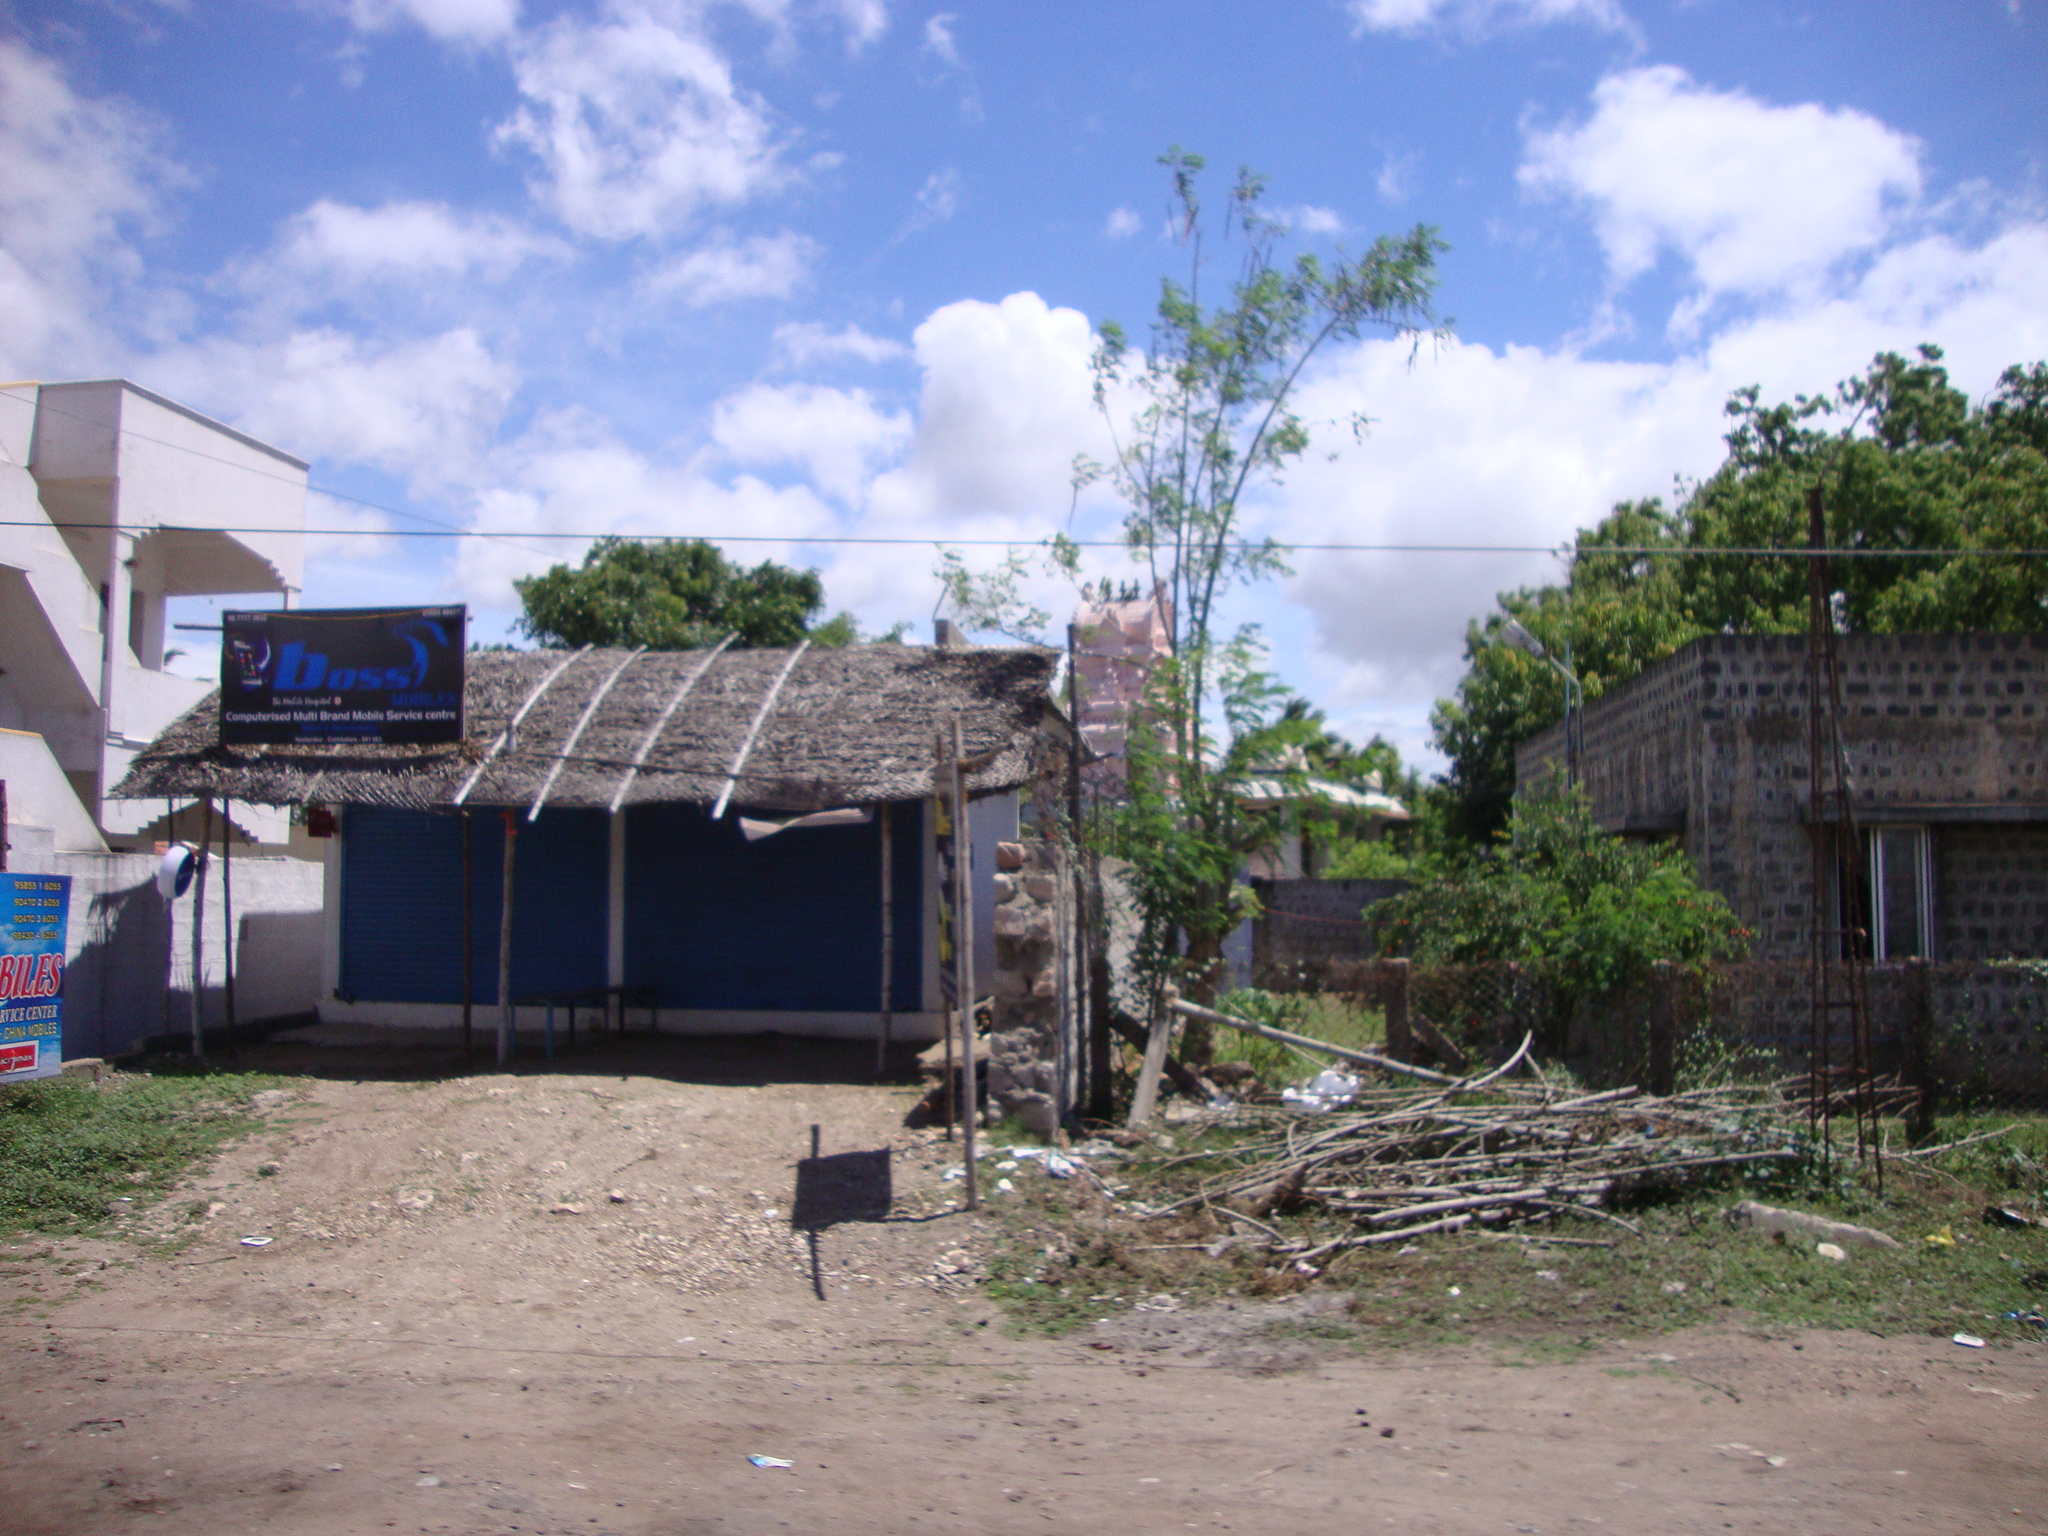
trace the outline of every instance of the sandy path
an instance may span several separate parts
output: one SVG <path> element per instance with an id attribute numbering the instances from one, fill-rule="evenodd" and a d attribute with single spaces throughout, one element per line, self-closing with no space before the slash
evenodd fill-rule
<path id="1" fill-rule="evenodd" d="M 171 1230 L 192 1201 L 218 1207 L 180 1252 L 149 1258 L 120 1243 L 72 1244 L 0 1283 L 53 1307 L 0 1328 L 0 1530 L 7 1532 L 529 1532 L 1280 1531 L 2036 1531 L 2048 1529 L 2048 1349 L 1962 1350 L 1941 1341 L 1821 1334 L 1772 1341 L 1732 1332 L 1668 1337 L 1567 1366 L 1505 1366 L 1483 1355 L 1332 1355 L 1313 1370 L 1266 1378 L 1070 1341 L 1012 1340 L 946 1260 L 978 1242 L 974 1218 L 945 1210 L 944 1149 L 901 1129 L 906 1092 L 826 1083 L 704 1084 L 598 1072 L 591 1052 L 578 1072 L 409 1082 L 321 1080 L 151 1220 Z M 825 1155 L 890 1149 L 893 1219 L 830 1227 L 812 1253 L 787 1218 L 814 1124 Z M 749 1452 L 794 1459 L 792 1470 L 756 1470 Z M 113 1267 L 73 1277 L 96 1254 Z"/>

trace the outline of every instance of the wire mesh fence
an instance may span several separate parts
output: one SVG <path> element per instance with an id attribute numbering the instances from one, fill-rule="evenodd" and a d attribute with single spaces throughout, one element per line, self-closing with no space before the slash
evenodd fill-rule
<path id="1" fill-rule="evenodd" d="M 1335 961 L 1319 968 L 1319 990 L 1386 1011 L 1388 1049 L 1461 1067 L 1502 1060 L 1528 1035 L 1539 1058 L 1567 1069 L 1591 1088 L 1637 1083 L 1659 1092 L 1711 1082 L 1814 1074 L 1839 1082 L 1855 1058 L 1846 1020 L 1834 1022 L 1817 1049 L 1813 1025 L 1813 975 L 1803 962 L 1730 962 L 1696 970 L 1670 966 L 1640 985 L 1592 996 L 1555 968 L 1518 964 L 1424 965 L 1396 959 Z M 1907 961 L 1865 966 L 1872 1071 L 1895 1103 L 1911 1101 L 1925 1108 L 1979 1106 L 2048 1111 L 2048 961 L 1930 963 Z M 1834 992 L 1840 996 L 1848 979 L 1845 966 Z"/>

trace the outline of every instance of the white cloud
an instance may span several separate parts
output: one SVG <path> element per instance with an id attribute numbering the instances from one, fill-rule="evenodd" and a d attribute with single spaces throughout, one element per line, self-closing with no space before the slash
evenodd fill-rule
<path id="1" fill-rule="evenodd" d="M 816 322 L 790 322 L 777 327 L 772 337 L 778 364 L 798 369 L 815 363 L 846 359 L 874 364 L 909 356 L 910 348 L 889 338 L 875 336 L 850 323 L 835 332 Z"/>
<path id="2" fill-rule="evenodd" d="M 1272 531 L 1285 541 L 1557 546 L 1623 499 L 1671 493 L 1674 475 L 1703 476 L 1722 460 L 1723 402 L 1731 389 L 1758 382 L 1767 400 L 1823 390 L 1861 370 L 1876 351 L 1940 342 L 1959 386 L 1981 394 L 2006 364 L 2048 355 L 2048 223 L 2016 223 L 1976 247 L 1933 235 L 1885 251 L 1837 291 L 1729 324 L 1668 362 L 1601 362 L 1562 348 L 1427 347 L 1413 363 L 1406 343 L 1379 340 L 1335 353 L 1305 386 L 1297 407 L 1318 428 L 1313 448 L 1262 507 Z M 1342 714 L 1380 722 L 1398 716 L 1407 748 L 1427 742 L 1427 706 L 1457 680 L 1464 624 L 1506 587 L 1558 579 L 1559 566 L 1545 555 L 1302 553 L 1286 594 L 1306 615 L 1269 593 L 1252 610 L 1291 641 L 1278 655 L 1293 680 Z M 1354 445 L 1341 424 L 1356 410 L 1376 418 L 1364 443 Z"/>
<path id="3" fill-rule="evenodd" d="M 829 388 L 808 384 L 777 386 L 755 384 L 720 400 L 712 412 L 711 438 L 738 465 L 802 464 L 819 490 L 850 507 L 861 501 L 872 466 L 896 457 L 911 438 L 912 424 L 907 413 L 881 411 L 866 390 Z"/>
<path id="4" fill-rule="evenodd" d="M 561 259 L 569 253 L 565 243 L 498 216 L 461 214 L 440 203 L 398 202 L 367 208 L 322 199 L 288 221 L 267 255 L 243 268 L 246 279 L 257 285 L 284 280 L 296 285 L 317 284 L 346 290 L 363 284 L 455 278 L 500 280 L 533 258 Z"/>
<path id="5" fill-rule="evenodd" d="M 496 130 L 498 143 L 530 151 L 541 164 L 531 189 L 567 226 L 585 235 L 614 240 L 671 235 L 708 207 L 740 205 L 785 183 L 790 177 L 765 103 L 736 86 L 728 63 L 704 37 L 640 9 L 621 8 L 599 22 L 566 15 L 520 40 L 514 50 L 515 79 L 525 103 Z"/>
<path id="6" fill-rule="evenodd" d="M 1383 200 L 1397 204 L 1405 202 L 1410 194 L 1414 172 L 1418 158 L 1414 153 L 1398 154 L 1390 148 L 1383 156 L 1381 168 L 1375 179 L 1375 189 Z"/>
<path id="7" fill-rule="evenodd" d="M 1122 240 L 1135 236 L 1143 227 L 1143 220 L 1135 210 L 1127 206 L 1120 206 L 1112 211 L 1106 220 L 1104 234 L 1112 240 Z"/>
<path id="8" fill-rule="evenodd" d="M 644 291 L 655 297 L 677 295 L 694 308 L 746 299 L 788 297 L 808 281 L 811 268 L 821 251 L 815 242 L 799 234 L 787 232 L 735 242 L 726 236 L 654 268 L 641 280 Z"/>
<path id="9" fill-rule="evenodd" d="M 1588 205 L 1614 280 L 1626 283 L 1671 251 L 1688 263 L 1701 295 L 1763 294 L 1818 277 L 1843 259 L 1867 252 L 1885 240 L 1900 202 L 1917 197 L 1921 186 L 1918 142 L 1861 113 L 1806 104 L 1778 108 L 1746 95 L 1699 87 L 1679 68 L 1659 66 L 1610 75 L 1595 88 L 1593 113 L 1584 123 L 1531 133 L 1519 179 L 1532 192 L 1565 195 Z"/>
<path id="10" fill-rule="evenodd" d="M 876 39 L 886 30 L 888 18 L 885 0 L 826 0 L 827 7 L 838 15 L 847 29 L 849 51 L 857 52 Z"/>
<path id="11" fill-rule="evenodd" d="M 1348 7 L 1359 31 L 1414 33 L 1444 24 L 1456 25 L 1469 32 L 1484 32 L 1503 25 L 1535 25 L 1579 21 L 1607 30 L 1624 30 L 1629 22 L 1618 0 L 1351 0 Z"/>
<path id="12" fill-rule="evenodd" d="M 899 241 L 922 230 L 951 219 L 958 210 L 961 177 L 956 169 L 948 168 L 929 175 L 917 194 L 914 211 L 896 237 Z"/>
<path id="13" fill-rule="evenodd" d="M 1314 235 L 1337 235 L 1343 233 L 1345 226 L 1342 216 L 1332 209 L 1311 205 L 1300 205 L 1295 207 L 1274 210 L 1276 216 L 1289 226 L 1295 233 Z"/>
<path id="14" fill-rule="evenodd" d="M 440 41 L 470 44 L 485 44 L 500 41 L 514 32 L 520 18 L 520 0 L 343 0 L 338 7 L 358 32 L 381 32 L 410 22 Z"/>
<path id="15" fill-rule="evenodd" d="M 926 319 L 913 334 L 913 345 L 924 375 L 914 438 L 906 465 L 878 481 L 870 501 L 884 517 L 928 520 L 938 532 L 985 513 L 1014 516 L 1039 537 L 1066 517 L 1071 459 L 1077 451 L 1106 452 L 1102 428 L 1094 410 L 1089 362 L 1094 337 L 1086 317 L 1072 309 L 1050 307 L 1035 293 L 1023 292 L 994 304 L 973 299 L 944 306 Z"/>
<path id="16" fill-rule="evenodd" d="M 512 608 L 511 579 L 581 558 L 585 545 L 574 541 L 521 541 L 517 532 L 606 531 L 674 537 L 761 536 L 790 542 L 730 545 L 728 555 L 751 564 L 763 559 L 792 560 L 795 540 L 835 530 L 832 510 L 807 487 L 776 488 L 745 474 L 724 485 L 666 454 L 643 452 L 621 441 L 607 424 L 579 410 L 549 413 L 500 453 L 474 504 L 473 526 L 513 532 L 512 539 L 463 540 L 454 575 L 461 597 L 502 617 Z"/>
<path id="17" fill-rule="evenodd" d="M 107 317 L 143 270 L 134 242 L 158 225 L 163 192 L 188 185 L 191 176 L 168 154 L 155 122 L 121 101 L 77 95 L 56 63 L 11 40 L 0 39 L 0 202 L 0 364 L 10 376 L 39 373 L 74 374 L 82 365 L 103 366 L 108 356 Z"/>
<path id="18" fill-rule="evenodd" d="M 949 13 L 939 13 L 928 18 L 924 30 L 924 48 L 953 68 L 963 67 L 953 30 L 958 17 Z"/>
<path id="19" fill-rule="evenodd" d="M 459 329 L 423 339 L 381 343 L 322 327 L 267 340 L 211 339 L 154 355 L 146 363 L 151 386 L 220 415 L 244 430 L 301 457 L 382 468 L 429 488 L 458 483 L 475 475 L 519 382 L 516 368 L 494 356 L 473 330 Z"/>

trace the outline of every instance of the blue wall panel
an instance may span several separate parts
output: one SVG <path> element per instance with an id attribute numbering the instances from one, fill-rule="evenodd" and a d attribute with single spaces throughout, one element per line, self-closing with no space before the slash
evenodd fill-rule
<path id="1" fill-rule="evenodd" d="M 341 992 L 354 1001 L 461 1002 L 461 823 L 458 815 L 354 806 L 347 813 L 343 836 Z M 512 985 L 515 996 L 604 984 L 608 901 L 606 816 L 594 810 L 544 811 L 535 824 L 519 819 L 515 868 Z M 472 1000 L 496 1002 L 504 824 L 495 809 L 472 813 Z"/>
<path id="2" fill-rule="evenodd" d="M 878 1005 L 880 973 L 879 818 L 863 825 L 789 831 L 749 845 L 741 835 L 735 815 L 714 824 L 699 807 L 659 806 L 634 809 L 628 829 L 626 980 L 656 986 L 661 1006 L 698 1009 L 874 1012 Z M 892 810 L 892 882 L 895 892 L 892 987 L 894 1007 L 909 1011 L 919 1006 L 923 853 L 921 806 L 910 802 Z"/>

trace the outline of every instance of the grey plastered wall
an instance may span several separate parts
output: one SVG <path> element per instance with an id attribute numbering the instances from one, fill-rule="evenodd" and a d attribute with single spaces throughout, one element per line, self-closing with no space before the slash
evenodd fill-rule
<path id="1" fill-rule="evenodd" d="M 181 1036 L 189 1029 L 192 898 L 166 903 L 155 887 L 158 856 L 152 855 L 43 852 L 33 861 L 16 861 L 22 872 L 68 875 L 72 883 L 67 925 L 63 1056 L 117 1056 L 166 1035 Z M 321 950 L 322 867 L 296 858 L 239 857 L 234 860 L 237 1020 L 245 1024 L 312 1011 L 319 988 Z M 225 917 L 218 858 L 209 877 L 202 949 L 202 1022 L 209 1029 L 225 1023 Z"/>
<path id="2" fill-rule="evenodd" d="M 1859 821 L 1926 824 L 1933 833 L 1937 958 L 1957 960 L 2048 952 L 2048 634 L 1840 636 L 1845 736 Z M 1805 954 L 1813 908 L 1806 817 L 1808 794 L 1805 638 L 1791 635 L 1704 637 L 1587 707 L 1582 778 L 1600 823 L 1614 831 L 1678 837 L 1707 885 L 1722 894 L 1753 933 L 1757 959 L 1793 959 Z M 1562 770 L 1563 731 L 1555 726 L 1521 746 L 1517 780 L 1524 791 Z"/>

